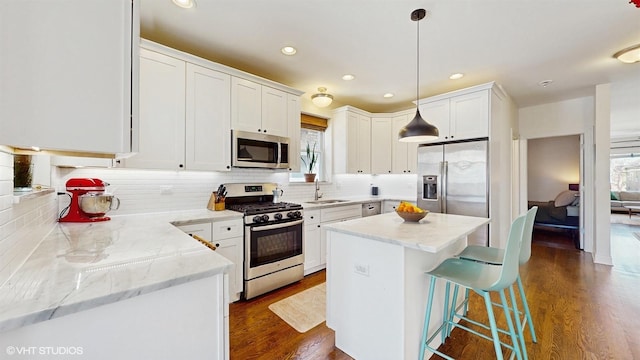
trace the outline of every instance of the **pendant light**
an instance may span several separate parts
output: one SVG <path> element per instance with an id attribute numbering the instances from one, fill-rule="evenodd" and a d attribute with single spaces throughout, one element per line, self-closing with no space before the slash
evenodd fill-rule
<path id="1" fill-rule="evenodd" d="M 422 118 L 418 107 L 419 91 L 419 79 L 420 75 L 419 70 L 419 23 L 426 15 L 426 9 L 416 9 L 411 14 L 411 20 L 417 22 L 417 77 L 416 100 L 416 115 L 406 126 L 401 129 L 398 135 L 399 142 L 423 142 L 433 140 L 439 138 L 439 132 L 437 128 Z"/>

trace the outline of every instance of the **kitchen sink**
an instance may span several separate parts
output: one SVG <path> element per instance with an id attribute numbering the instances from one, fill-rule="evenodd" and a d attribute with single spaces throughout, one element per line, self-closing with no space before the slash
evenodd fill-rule
<path id="1" fill-rule="evenodd" d="M 331 199 L 325 199 L 327 200 L 322 200 L 306 201 L 306 203 L 315 204 L 329 204 L 336 203 L 347 202 L 350 200 Z"/>

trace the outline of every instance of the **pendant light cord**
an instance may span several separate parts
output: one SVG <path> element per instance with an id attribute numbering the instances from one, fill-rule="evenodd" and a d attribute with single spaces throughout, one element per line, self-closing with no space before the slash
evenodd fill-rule
<path id="1" fill-rule="evenodd" d="M 419 19 L 415 22 L 417 22 L 417 69 L 417 75 L 416 96 L 416 107 L 419 112 L 419 80 L 420 74 L 419 70 L 420 68 L 419 63 L 420 53 L 419 55 L 420 50 L 419 43 L 419 27 L 420 19 Z"/>

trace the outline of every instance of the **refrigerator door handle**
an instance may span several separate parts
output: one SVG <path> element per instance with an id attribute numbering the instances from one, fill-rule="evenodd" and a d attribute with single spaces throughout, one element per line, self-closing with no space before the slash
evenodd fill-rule
<path id="1" fill-rule="evenodd" d="M 442 213 L 445 214 L 447 213 L 447 193 L 448 171 L 448 161 L 443 161 L 445 162 L 441 162 L 441 197 L 440 195 Z"/>

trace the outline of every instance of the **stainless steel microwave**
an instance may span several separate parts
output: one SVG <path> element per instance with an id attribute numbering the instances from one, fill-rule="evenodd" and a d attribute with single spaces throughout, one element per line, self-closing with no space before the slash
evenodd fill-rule
<path id="1" fill-rule="evenodd" d="M 238 167 L 284 169 L 289 168 L 289 138 L 272 135 L 242 131 L 232 130 L 232 166 Z"/>

